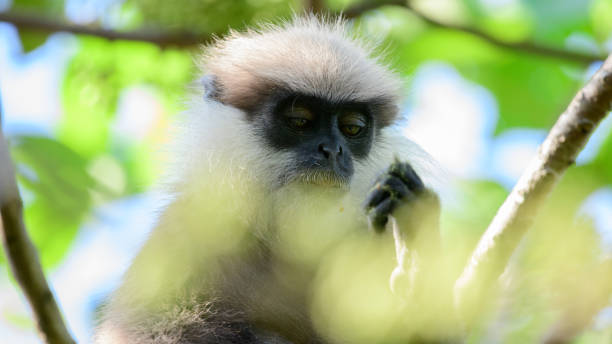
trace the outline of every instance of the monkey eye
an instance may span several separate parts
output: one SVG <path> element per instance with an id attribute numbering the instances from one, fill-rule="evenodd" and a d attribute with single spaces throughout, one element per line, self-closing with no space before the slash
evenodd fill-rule
<path id="1" fill-rule="evenodd" d="M 286 110 L 285 114 L 284 114 L 287 120 L 288 124 L 292 127 L 296 129 L 303 129 L 307 127 L 311 122 L 314 118 L 312 112 L 305 108 L 300 106 L 292 106 Z"/>
<path id="2" fill-rule="evenodd" d="M 296 128 L 301 128 L 306 127 L 309 121 L 307 119 L 301 118 L 288 118 L 290 125 Z"/>
<path id="3" fill-rule="evenodd" d="M 343 133 L 348 136 L 355 136 L 359 134 L 361 132 L 362 128 L 362 127 L 355 125 L 345 125 L 347 126 L 343 126 L 342 129 Z"/>
<path id="4" fill-rule="evenodd" d="M 364 115 L 358 112 L 350 112 L 340 117 L 339 122 L 339 127 L 343 134 L 348 137 L 353 137 L 357 136 L 361 133 L 366 126 L 367 121 Z"/>

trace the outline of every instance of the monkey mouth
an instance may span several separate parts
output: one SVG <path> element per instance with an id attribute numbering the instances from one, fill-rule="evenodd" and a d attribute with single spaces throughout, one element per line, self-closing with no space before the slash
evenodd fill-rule
<path id="1" fill-rule="evenodd" d="M 294 177 L 293 180 L 299 183 L 308 184 L 326 187 L 344 189 L 348 189 L 349 179 L 333 171 L 311 170 L 299 174 Z"/>

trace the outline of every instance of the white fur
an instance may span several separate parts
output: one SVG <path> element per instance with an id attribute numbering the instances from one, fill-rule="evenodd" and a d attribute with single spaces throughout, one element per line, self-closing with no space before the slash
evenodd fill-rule
<path id="1" fill-rule="evenodd" d="M 279 151 L 269 148 L 257 135 L 250 124 L 245 120 L 246 114 L 238 109 L 211 100 L 194 97 L 189 104 L 189 110 L 178 120 L 173 142 L 168 150 L 172 159 L 163 182 L 170 186 L 169 192 L 187 192 L 197 190 L 200 183 L 209 183 L 203 176 L 216 171 L 225 171 L 222 175 L 235 180 L 246 177 L 264 185 L 266 189 L 274 188 L 282 172 L 293 168 L 293 153 Z M 357 197 L 364 197 L 376 177 L 382 173 L 396 159 L 410 164 L 428 187 L 435 189 L 440 189 L 445 177 L 439 164 L 417 144 L 410 140 L 396 126 L 382 129 L 366 159 L 355 160 L 355 171 L 349 187 Z M 236 175 L 241 178 L 231 178 Z"/>
<path id="2" fill-rule="evenodd" d="M 276 83 L 286 85 L 294 90 L 338 101 L 354 99 L 363 100 L 380 97 L 396 97 L 401 87 L 395 75 L 383 66 L 371 52 L 372 48 L 356 38 L 348 30 L 346 22 L 339 19 L 326 21 L 311 17 L 302 17 L 279 26 L 265 26 L 259 30 L 252 30 L 245 33 L 234 32 L 211 49 L 206 56 L 204 68 L 212 73 L 239 70 Z"/>
<path id="3" fill-rule="evenodd" d="M 309 204 L 309 195 L 292 190 L 269 197 L 272 190 L 278 191 L 278 181 L 283 172 L 292 168 L 292 154 L 271 149 L 263 142 L 246 119 L 246 113 L 232 106 L 197 96 L 188 103 L 189 110 L 181 117 L 169 152 L 172 158 L 163 184 L 171 200 L 160 216 L 159 224 L 127 274 L 123 284 L 110 300 L 102 326 L 97 331 L 95 342 L 99 344 L 156 343 L 176 343 L 181 334 L 172 332 L 172 326 L 198 318 L 198 314 L 180 314 L 169 323 L 151 319 L 156 315 L 147 315 L 153 301 L 164 302 L 166 296 L 179 288 L 186 278 L 202 271 L 200 264 L 215 254 L 229 252 L 233 244 L 224 239 L 227 231 L 229 240 L 241 237 L 243 230 L 265 230 L 268 223 L 267 209 L 290 211 L 302 209 L 320 209 L 328 203 L 314 201 Z M 279 26 L 240 34 L 235 33 L 209 50 L 204 67 L 207 72 L 231 74 L 231 82 L 250 81 L 255 77 L 282 84 L 295 90 L 336 100 L 362 100 L 380 97 L 395 101 L 400 89 L 398 79 L 371 56 L 367 47 L 348 33 L 344 21 L 325 22 L 309 17 Z M 345 197 L 352 206 L 351 211 L 344 212 L 345 217 L 359 217 L 361 204 L 373 182 L 395 159 L 409 162 L 429 186 L 434 184 L 436 167 L 426 153 L 396 130 L 388 127 L 381 131 L 366 159 L 355 162 L 355 172 Z M 324 216 L 297 211 L 295 216 L 317 216 L 328 223 Z M 173 255 L 164 260 L 157 255 L 167 253 Z M 153 277 L 140 272 L 151 268 Z M 200 305 L 198 313 L 206 311 L 206 305 Z M 151 339 L 147 333 L 157 333 L 156 339 Z M 278 207 L 271 206 L 270 199 L 276 200 Z M 287 224 L 295 217 L 287 216 Z"/>

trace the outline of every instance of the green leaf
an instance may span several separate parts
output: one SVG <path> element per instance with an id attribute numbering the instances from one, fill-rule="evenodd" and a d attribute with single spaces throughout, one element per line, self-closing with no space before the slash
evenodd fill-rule
<path id="1" fill-rule="evenodd" d="M 590 9 L 590 13 L 591 23 L 594 29 L 596 36 L 600 41 L 604 41 L 608 39 L 612 33 L 612 1 L 608 0 L 595 0 L 592 4 Z"/>
<path id="2" fill-rule="evenodd" d="M 49 35 L 48 33 L 42 33 L 38 31 L 27 30 L 23 29 L 19 29 L 18 31 L 21 40 L 22 46 L 24 52 L 29 52 L 37 48 L 45 43 Z"/>
<path id="3" fill-rule="evenodd" d="M 59 130 L 59 139 L 84 157 L 91 158 L 105 153 L 109 148 L 111 125 L 114 119 L 118 100 L 122 90 L 129 86 L 142 84 L 151 85 L 160 91 L 164 97 L 164 103 L 168 108 L 168 112 L 174 113 L 194 73 L 191 55 L 187 52 L 169 49 L 163 50 L 152 44 L 135 42 L 113 42 L 91 37 L 80 37 L 80 50 L 71 61 L 67 69 L 63 85 L 62 99 L 65 111 Z"/>
<path id="4" fill-rule="evenodd" d="M 589 1 L 563 0 L 523 0 L 523 4 L 529 9 L 533 17 L 534 29 L 534 33 L 532 40 L 548 44 L 553 44 L 557 46 L 563 46 L 567 37 L 574 33 L 581 33 L 592 34 L 592 29 L 589 22 Z"/>
<path id="5" fill-rule="evenodd" d="M 600 148 L 598 153 L 592 164 L 596 168 L 601 172 L 607 183 L 612 184 L 612 131 L 605 140 Z M 609 113 L 608 116 L 612 116 Z"/>
<path id="6" fill-rule="evenodd" d="M 430 29 L 405 41 L 391 41 L 393 46 L 390 50 L 396 52 L 398 69 L 407 75 L 412 75 L 419 64 L 433 60 L 443 61 L 453 65 L 465 77 L 489 89 L 495 97 L 499 105 L 500 117 L 496 130 L 499 133 L 511 127 L 524 127 L 549 128 L 564 109 L 573 95 L 579 88 L 580 82 L 572 77 L 566 70 L 577 70 L 576 66 L 564 61 L 498 48 L 483 40 L 468 34 L 442 29 Z"/>
<path id="7" fill-rule="evenodd" d="M 33 136 L 13 136 L 10 141 L 12 153 L 17 165 L 17 171 L 19 171 L 22 164 L 27 164 L 27 167 L 35 173 L 35 179 L 28 175 L 27 178 L 32 180 L 33 183 L 44 185 L 53 194 L 57 193 L 69 196 L 77 197 L 79 203 L 87 197 L 88 189 L 95 185 L 94 179 L 86 172 L 87 162 L 85 159 L 63 144 L 50 138 Z"/>
<path id="8" fill-rule="evenodd" d="M 247 25 L 263 21 L 277 20 L 281 18 L 289 18 L 292 9 L 301 9 L 303 5 L 302 1 L 294 0 L 241 0 L 225 1 L 203 0 L 190 0 L 182 1 L 179 7 L 175 2 L 160 0 L 128 0 L 123 4 L 132 8 L 138 8 L 144 19 L 144 24 L 148 26 L 167 27 L 177 30 L 187 30 L 192 32 L 215 33 L 225 33 L 229 28 L 236 29 L 242 29 Z"/>
<path id="9" fill-rule="evenodd" d="M 457 235 L 461 236 L 470 235 L 479 237 L 484 231 L 503 202 L 508 195 L 509 191 L 499 184 L 493 181 L 483 180 L 468 180 L 459 182 L 456 192 L 457 196 L 457 204 L 447 209 L 446 218 L 445 222 L 454 227 L 454 231 L 459 230 L 461 233 L 456 233 L 448 232 L 449 235 Z"/>
<path id="10" fill-rule="evenodd" d="M 31 331 L 35 331 L 36 326 L 32 318 L 29 314 L 25 313 L 18 313 L 13 310 L 10 309 L 3 311 L 1 315 L 3 319 L 9 324 L 23 330 Z"/>
<path id="11" fill-rule="evenodd" d="M 453 262 L 451 270 L 461 271 L 467 258 L 492 219 L 499 207 L 507 196 L 508 191 L 496 182 L 483 180 L 474 180 L 470 181 L 462 181 L 458 184 L 453 197 L 453 202 L 444 206 L 441 221 L 441 228 L 442 240 L 448 254 L 453 257 L 449 262 Z"/>
<path id="12" fill-rule="evenodd" d="M 64 4 L 64 0 L 12 0 L 13 3 L 11 9 L 14 10 L 26 12 L 44 13 L 50 16 L 60 16 L 63 14 Z"/>
<path id="13" fill-rule="evenodd" d="M 40 251 L 41 259 L 45 266 L 51 266 L 59 262 L 65 253 L 76 233 L 79 226 L 92 207 L 90 191 L 97 187 L 97 183 L 86 171 L 87 161 L 69 148 L 57 141 L 49 138 L 30 136 L 12 136 L 10 140 L 10 148 L 16 167 L 18 181 L 23 190 L 29 193 L 24 195 L 25 205 L 25 223 L 29 232 Z"/>
<path id="14" fill-rule="evenodd" d="M 77 233 L 85 214 L 81 212 L 66 213 L 64 208 L 58 207 L 54 204 L 54 200 L 41 197 L 25 207 L 24 212 L 25 223 L 29 233 L 39 253 L 40 259 L 43 267 L 48 268 L 52 267 L 61 262 Z"/>

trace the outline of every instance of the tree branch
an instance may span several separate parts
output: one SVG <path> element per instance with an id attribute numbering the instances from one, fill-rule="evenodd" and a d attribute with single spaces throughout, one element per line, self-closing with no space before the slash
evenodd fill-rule
<path id="1" fill-rule="evenodd" d="M 611 54 L 593 77 L 575 97 L 550 131 L 546 139 L 539 148 L 537 156 L 533 159 L 499 210 L 477 245 L 467 266 L 455 285 L 455 302 L 460 313 L 469 320 L 478 311 L 483 294 L 502 273 L 515 249 L 525 233 L 532 224 L 538 211 L 567 168 L 572 165 L 593 131 L 610 110 L 612 106 L 612 56 Z"/>
<path id="2" fill-rule="evenodd" d="M 309 12 L 314 13 L 321 13 L 324 9 L 324 5 L 323 0 L 304 0 L 304 9 Z"/>
<path id="3" fill-rule="evenodd" d="M 1 219 L 0 228 L 4 248 L 13 273 L 25 294 L 33 312 L 39 332 L 45 343 L 52 344 L 70 344 L 75 343 L 64 324 L 61 313 L 45 278 L 36 250 L 27 233 L 23 220 L 23 205 L 18 190 L 13 167 L 7 145 L 0 129 L 0 215 Z"/>
<path id="4" fill-rule="evenodd" d="M 518 51 L 530 54 L 563 59 L 580 63 L 586 64 L 598 61 L 604 60 L 607 56 L 572 51 L 541 45 L 527 41 L 521 42 L 510 42 L 502 40 L 485 32 L 479 30 L 472 27 L 442 22 L 436 19 L 430 17 L 414 8 L 409 1 L 403 0 L 387 0 L 383 1 L 366 1 L 349 8 L 342 12 L 346 18 L 353 18 L 359 16 L 365 12 L 371 10 L 384 6 L 398 6 L 406 8 L 430 25 L 438 27 L 467 33 L 480 38 L 496 46 L 506 49 Z"/>
<path id="5" fill-rule="evenodd" d="M 207 33 L 200 34 L 191 32 L 179 32 L 173 33 L 141 31 L 118 31 L 57 22 L 44 17 L 5 12 L 0 14 L 0 21 L 11 23 L 20 28 L 48 32 L 67 32 L 94 36 L 112 40 L 142 41 L 165 47 L 169 46 L 186 47 L 210 42 L 215 35 Z M 430 25 L 471 34 L 499 47 L 531 54 L 563 59 L 580 63 L 590 63 L 604 59 L 606 56 L 571 51 L 557 48 L 539 45 L 531 42 L 508 42 L 471 27 L 441 22 L 413 8 L 410 3 L 402 0 L 385 0 L 383 1 L 365 1 L 344 10 L 341 14 L 347 18 L 355 18 L 370 10 L 385 6 L 398 6 L 405 7 Z M 306 0 L 306 7 L 315 12 L 323 12 L 324 10 L 321 0 Z"/>
<path id="6" fill-rule="evenodd" d="M 190 32 L 179 32 L 173 33 L 141 31 L 128 31 L 124 32 L 71 24 L 62 23 L 39 16 L 25 15 L 14 13 L 0 12 L 0 21 L 10 23 L 19 28 L 51 33 L 56 32 L 67 32 L 77 34 L 81 34 L 99 37 L 111 40 L 119 40 L 149 42 L 157 45 L 161 47 L 175 46 L 180 47 L 187 47 L 206 43 L 212 41 L 214 35 L 208 34 L 198 34 Z"/>
<path id="7" fill-rule="evenodd" d="M 388 0 L 380 1 L 366 0 L 351 6 L 343 10 L 341 13 L 345 18 L 355 18 L 360 16 L 366 12 L 372 10 L 385 6 L 406 6 L 406 0 Z"/>

